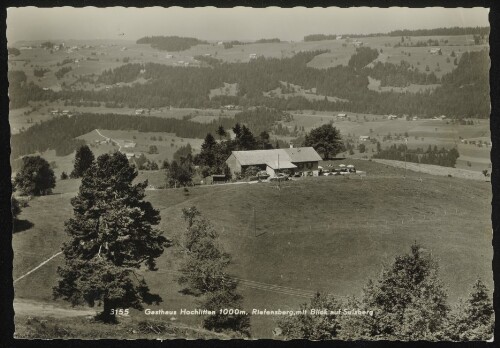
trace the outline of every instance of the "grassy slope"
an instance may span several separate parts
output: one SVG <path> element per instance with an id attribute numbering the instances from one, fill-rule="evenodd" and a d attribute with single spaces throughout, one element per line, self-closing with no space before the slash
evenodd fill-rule
<path id="1" fill-rule="evenodd" d="M 214 332 L 197 327 L 191 327 L 180 324 L 172 323 L 156 319 L 146 321 L 142 320 L 139 321 L 132 318 L 121 318 L 119 325 L 111 325 L 93 321 L 92 317 L 67 318 L 61 319 L 33 318 L 29 316 L 24 316 L 17 319 L 15 337 L 18 339 L 72 339 L 76 338 L 85 340 L 106 339 L 148 339 L 152 340 L 167 339 L 177 339 L 181 337 L 187 339 L 229 339 L 234 338 L 229 335 Z"/>
<path id="2" fill-rule="evenodd" d="M 169 237 L 181 232 L 185 226 L 181 218 L 181 208 L 194 205 L 211 219 L 220 232 L 222 241 L 235 260 L 230 271 L 238 277 L 300 289 L 330 291 L 339 295 L 358 295 L 369 277 L 377 277 L 384 263 L 389 263 L 395 255 L 404 253 L 415 240 L 424 244 L 440 261 L 442 278 L 449 288 L 450 301 L 467 295 L 468 288 L 478 276 L 492 288 L 491 266 L 490 187 L 488 183 L 411 173 L 406 180 L 401 179 L 402 170 L 366 161 L 356 162 L 359 168 L 368 172 L 367 178 L 351 178 L 321 177 L 284 184 L 280 191 L 270 184 L 252 185 L 227 185 L 192 188 L 187 196 L 182 190 L 148 191 L 148 198 L 162 214 L 161 227 Z M 63 223 L 71 214 L 69 199 L 74 196 L 78 186 L 78 180 L 69 180 L 58 184 L 55 195 L 35 199 L 20 217 L 34 223 L 33 229 L 14 234 L 14 274 L 15 278 L 58 250 L 60 243 L 64 240 Z M 169 249 L 159 260 L 159 273 L 146 275 L 151 288 L 162 296 L 165 302 L 159 308 L 169 309 L 196 308 L 195 299 L 179 293 L 179 288 L 175 281 L 175 270 L 179 262 L 174 249 Z M 56 282 L 55 269 L 62 259 L 58 258 L 16 284 L 16 297 L 51 301 L 51 288 Z M 241 287 L 241 291 L 245 298 L 245 309 L 260 308 L 294 308 L 305 299 Z M 270 317 L 253 317 L 252 323 L 255 336 L 269 336 L 274 323 Z M 202 318 L 185 316 L 179 318 L 182 322 L 197 325 Z M 253 236 L 252 208 L 256 208 L 258 237 Z"/>

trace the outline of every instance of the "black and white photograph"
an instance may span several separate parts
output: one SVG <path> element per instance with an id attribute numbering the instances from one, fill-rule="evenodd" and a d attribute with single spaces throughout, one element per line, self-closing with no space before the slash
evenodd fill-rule
<path id="1" fill-rule="evenodd" d="M 490 127 L 490 25 L 488 8 L 328 7 L 324 8 L 108 7 L 9 7 L 6 21 L 13 229 L 12 234 L 15 339 L 116 339 L 287 340 L 332 341 L 494 341 L 492 246 L 492 139 Z"/>

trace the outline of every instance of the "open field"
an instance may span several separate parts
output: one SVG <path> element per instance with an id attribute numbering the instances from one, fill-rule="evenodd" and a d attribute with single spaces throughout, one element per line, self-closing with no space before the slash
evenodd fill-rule
<path id="1" fill-rule="evenodd" d="M 211 99 L 216 96 L 236 96 L 238 91 L 238 84 L 236 83 L 231 84 L 229 83 L 224 83 L 224 86 L 216 89 L 212 89 L 209 94 L 209 98 Z"/>
<path id="2" fill-rule="evenodd" d="M 491 187 L 487 182 L 428 175 L 409 171 L 406 180 L 401 177 L 404 170 L 369 161 L 343 160 L 368 173 L 366 177 L 318 177 L 283 183 L 281 191 L 273 184 L 220 185 L 189 188 L 188 192 L 178 189 L 147 191 L 147 199 L 161 212 L 162 220 L 160 227 L 168 237 L 175 237 L 186 228 L 181 216 L 181 209 L 194 205 L 211 220 L 220 233 L 222 243 L 234 259 L 229 273 L 239 278 L 307 291 L 329 291 L 340 296 L 359 295 L 368 278 L 377 277 L 384 263 L 390 262 L 395 255 L 406 253 L 414 241 L 422 243 L 439 259 L 441 277 L 448 288 L 451 302 L 467 295 L 468 290 L 478 276 L 492 289 L 491 257 Z M 72 213 L 69 200 L 75 196 L 80 180 L 58 181 L 53 195 L 33 199 L 18 218 L 32 222 L 33 227 L 13 234 L 14 280 L 57 252 L 66 237 L 62 226 Z M 144 273 L 152 290 L 158 292 L 165 301 L 159 307 L 164 309 L 195 308 L 195 298 L 182 294 L 175 280 L 180 256 L 170 247 L 158 261 L 159 271 Z M 51 302 L 51 289 L 56 283 L 56 268 L 63 258 L 58 257 L 15 284 L 16 299 Z M 296 308 L 307 299 L 301 297 L 286 295 L 281 288 L 265 291 L 249 286 L 250 282 L 241 282 L 240 291 L 245 298 L 244 309 L 261 308 Z M 269 337 L 275 325 L 271 317 L 252 317 L 253 337 Z M 180 323 L 199 325 L 201 317 L 179 316 Z M 258 218 L 255 230 L 252 213 L 254 207 Z M 133 318 L 145 317 L 141 312 L 132 311 Z"/>
<path id="3" fill-rule="evenodd" d="M 181 138 L 170 133 L 156 132 L 141 132 L 133 130 L 128 131 L 112 130 L 99 130 L 99 132 L 93 131 L 77 138 L 84 139 L 91 147 L 92 151 L 102 146 L 106 147 L 110 145 L 100 143 L 108 138 L 112 139 L 116 148 L 120 148 L 124 153 L 132 153 L 138 155 L 142 153 L 149 159 L 160 163 L 167 158 L 170 162 L 173 158 L 173 154 L 181 147 L 190 144 L 194 153 L 199 152 L 203 139 Z M 150 154 L 148 148 L 153 145 L 158 149 L 158 154 Z"/>

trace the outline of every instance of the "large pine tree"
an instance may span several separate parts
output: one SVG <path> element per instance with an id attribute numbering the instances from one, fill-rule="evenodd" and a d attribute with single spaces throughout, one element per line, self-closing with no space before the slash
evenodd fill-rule
<path id="1" fill-rule="evenodd" d="M 104 306 L 99 318 L 107 322 L 116 322 L 114 308 L 129 308 L 142 309 L 142 303 L 156 303 L 162 301 L 159 296 L 151 294 L 145 281 L 137 271 L 144 265 L 150 270 L 156 270 L 155 259 L 162 254 L 166 245 L 166 239 L 159 230 L 152 226 L 159 224 L 160 218 L 159 211 L 155 210 L 149 202 L 144 201 L 147 182 L 132 184 L 138 173 L 128 162 L 124 154 L 117 152 L 111 155 L 104 154 L 84 173 L 78 195 L 71 202 L 75 215 L 66 222 L 66 231 L 71 239 L 63 245 L 65 264 L 57 270 L 61 280 L 54 289 L 54 298 L 62 298 L 76 305 L 86 303 L 92 307 L 96 304 Z"/>
<path id="2" fill-rule="evenodd" d="M 467 300 L 461 300 L 457 306 L 451 318 L 449 325 L 449 335 L 452 340 L 461 341 L 484 341 L 493 337 L 494 329 L 494 313 L 492 297 L 484 284 L 481 280 L 477 280 L 472 289 Z"/>

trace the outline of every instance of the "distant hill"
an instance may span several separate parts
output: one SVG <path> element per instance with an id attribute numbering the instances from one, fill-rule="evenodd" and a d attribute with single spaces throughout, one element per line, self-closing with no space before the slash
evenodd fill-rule
<path id="1" fill-rule="evenodd" d="M 313 34 L 305 36 L 303 41 L 312 41 L 335 40 L 338 35 L 344 38 L 348 37 L 352 38 L 382 36 L 444 36 L 467 35 L 489 35 L 490 29 L 489 27 L 451 27 L 449 28 L 421 29 L 413 30 L 404 29 L 402 30 L 395 30 L 388 33 L 353 34 Z"/>
<path id="2" fill-rule="evenodd" d="M 392 31 L 387 34 L 390 36 L 434 36 L 457 35 L 489 35 L 490 29 L 489 27 L 453 27 L 449 28 L 422 29 L 414 30 L 398 30 Z"/>

